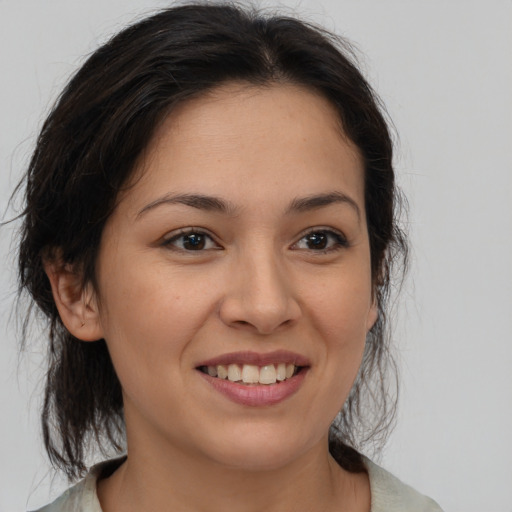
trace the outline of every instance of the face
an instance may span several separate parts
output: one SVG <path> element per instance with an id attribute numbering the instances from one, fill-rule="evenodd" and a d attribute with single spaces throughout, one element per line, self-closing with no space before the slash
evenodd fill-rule
<path id="1" fill-rule="evenodd" d="M 273 468 L 320 448 L 325 451 L 328 427 L 345 401 L 360 366 L 367 333 L 376 319 L 370 271 L 370 256 L 364 204 L 363 165 L 356 149 L 342 134 L 335 111 L 326 100 L 300 87 L 279 85 L 261 89 L 232 83 L 180 106 L 162 124 L 138 165 L 132 186 L 124 192 L 102 235 L 97 272 L 97 302 L 101 332 L 107 343 L 123 389 L 129 449 L 140 444 L 158 450 L 165 446 L 196 458 L 240 468 Z"/>

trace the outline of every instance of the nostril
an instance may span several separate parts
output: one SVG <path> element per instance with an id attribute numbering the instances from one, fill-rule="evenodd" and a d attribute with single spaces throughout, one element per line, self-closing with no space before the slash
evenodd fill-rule
<path id="1" fill-rule="evenodd" d="M 263 335 L 270 334 L 280 328 L 289 327 L 301 316 L 301 310 L 297 303 L 290 297 L 284 298 L 278 304 L 277 300 L 257 300 L 248 292 L 249 296 L 231 294 L 223 299 L 219 306 L 218 314 L 223 323 L 233 328 L 237 328 L 241 330 L 250 330 Z"/>
<path id="2" fill-rule="evenodd" d="M 233 326 L 244 327 L 251 327 L 251 326 L 250 322 L 242 320 L 237 320 L 233 322 L 232 323 Z"/>

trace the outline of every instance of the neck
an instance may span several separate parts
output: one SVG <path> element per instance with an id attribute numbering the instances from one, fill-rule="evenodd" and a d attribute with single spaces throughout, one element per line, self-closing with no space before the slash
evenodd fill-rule
<path id="1" fill-rule="evenodd" d="M 346 473 L 329 455 L 326 440 L 322 440 L 308 452 L 297 458 L 291 463 L 275 469 L 247 470 L 223 466 L 215 462 L 197 458 L 170 447 L 163 450 L 161 444 L 156 451 L 147 448 L 138 451 L 137 446 L 129 447 L 129 458 L 111 477 L 98 482 L 98 495 L 104 512 L 142 510 L 212 512 L 224 512 L 228 510 L 279 512 L 290 512 L 298 510 L 332 511 L 345 509 L 345 505 L 351 510 L 369 510 L 369 489 L 366 475 Z"/>
<path id="2" fill-rule="evenodd" d="M 366 473 L 353 474 L 342 469 L 328 453 L 328 433 L 316 442 L 311 443 L 302 453 L 296 453 L 274 442 L 267 443 L 266 433 L 259 439 L 260 450 L 247 453 L 247 458 L 242 458 L 227 445 L 200 447 L 203 441 L 196 439 L 191 443 L 186 443 L 187 435 L 178 431 L 176 439 L 170 439 L 169 434 L 154 427 L 125 405 L 128 458 L 111 476 L 98 482 L 97 491 L 103 512 L 128 512 L 137 511 L 224 512 L 229 509 L 247 512 L 294 512 L 298 510 L 321 512 L 333 512 L 343 510 L 366 512 L 370 511 L 370 488 Z M 270 452 L 278 448 L 279 454 Z"/>

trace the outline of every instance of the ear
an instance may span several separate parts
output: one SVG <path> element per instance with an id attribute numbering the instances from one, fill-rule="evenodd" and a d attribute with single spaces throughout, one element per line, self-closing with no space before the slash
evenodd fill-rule
<path id="1" fill-rule="evenodd" d="M 367 323 L 366 327 L 368 332 L 371 330 L 378 318 L 379 311 L 377 299 L 375 292 L 373 295 L 372 303 L 368 312 L 367 319 Z"/>
<path id="2" fill-rule="evenodd" d="M 63 264 L 57 261 L 45 261 L 43 265 L 51 285 L 54 300 L 63 324 L 72 335 L 83 341 L 95 341 L 103 338 L 103 331 L 101 325 L 97 299 L 91 284 L 83 286 L 81 273 L 78 273 L 70 264 Z"/>

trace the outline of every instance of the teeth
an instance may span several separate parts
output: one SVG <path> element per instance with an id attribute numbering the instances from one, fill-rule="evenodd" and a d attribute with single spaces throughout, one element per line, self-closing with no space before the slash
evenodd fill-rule
<path id="1" fill-rule="evenodd" d="M 227 379 L 233 382 L 242 382 L 245 384 L 260 384 L 269 385 L 284 381 L 294 375 L 297 367 L 291 363 L 280 363 L 276 364 L 272 364 L 261 367 L 247 364 L 241 366 L 237 364 L 209 366 L 203 367 L 206 373 L 212 377 L 216 377 L 222 379 Z"/>
<path id="2" fill-rule="evenodd" d="M 277 366 L 277 373 L 276 378 L 278 381 L 282 381 L 286 379 L 286 364 L 284 363 L 279 363 Z"/>
<path id="3" fill-rule="evenodd" d="M 259 372 L 259 382 L 262 384 L 272 384 L 276 383 L 276 370 L 274 365 L 268 365 L 262 367 Z"/>
<path id="4" fill-rule="evenodd" d="M 235 364 L 230 364 L 228 367 L 228 379 L 233 382 L 240 381 L 242 378 L 242 372 L 239 366 Z"/>
<path id="5" fill-rule="evenodd" d="M 221 379 L 226 379 L 228 376 L 228 369 L 226 366 L 222 365 L 219 365 L 216 367 L 217 371 L 217 377 Z"/>
<path id="6" fill-rule="evenodd" d="M 249 384 L 253 384 L 258 383 L 260 378 L 258 366 L 250 365 L 243 365 L 242 372 L 242 382 Z"/>

